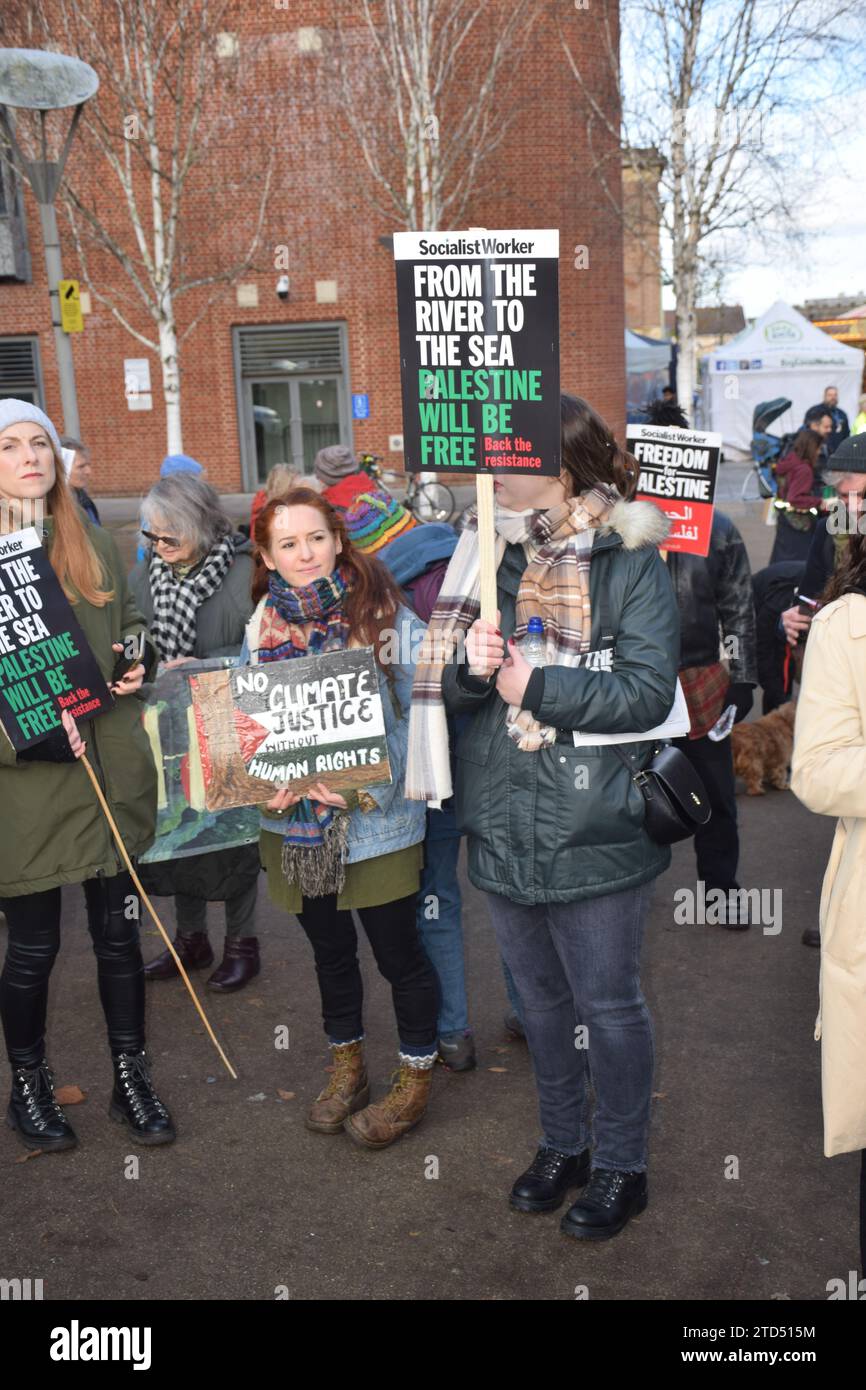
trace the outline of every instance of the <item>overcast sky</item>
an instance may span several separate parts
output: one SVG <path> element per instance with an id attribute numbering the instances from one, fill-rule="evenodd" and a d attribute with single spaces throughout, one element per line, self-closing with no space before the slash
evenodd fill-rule
<path id="1" fill-rule="evenodd" d="M 806 247 L 792 246 L 766 254 L 757 233 L 747 239 L 737 263 L 732 264 L 724 289 L 724 302 L 741 303 L 748 318 L 756 318 L 778 298 L 792 304 L 801 304 L 807 299 L 828 298 L 843 294 L 862 294 L 862 302 L 866 302 L 866 130 L 851 109 L 852 135 L 835 141 L 835 151 L 818 163 L 820 175 L 804 175 L 799 217 L 807 236 Z M 665 291 L 665 307 L 674 307 L 669 292 Z"/>
<path id="2" fill-rule="evenodd" d="M 796 305 L 811 299 L 863 294 L 859 302 L 866 302 L 866 121 L 866 62 L 857 60 L 850 49 L 840 78 L 838 65 L 802 64 L 796 83 L 797 106 L 770 118 L 761 131 L 763 144 L 790 168 L 790 184 L 785 187 L 805 244 L 774 242 L 758 229 L 728 246 L 727 268 L 721 294 L 703 297 L 702 302 L 741 303 L 748 318 L 759 317 L 777 298 Z M 623 74 L 627 88 L 645 77 L 638 52 L 632 55 L 626 42 L 623 54 Z M 663 290 L 664 308 L 674 307 L 670 289 Z"/>

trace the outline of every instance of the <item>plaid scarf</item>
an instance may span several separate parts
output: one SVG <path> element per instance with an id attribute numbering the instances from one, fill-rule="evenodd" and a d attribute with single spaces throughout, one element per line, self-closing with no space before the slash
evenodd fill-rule
<path id="1" fill-rule="evenodd" d="M 197 610 L 200 604 L 217 592 L 233 563 L 239 538 L 229 534 L 221 537 L 201 563 L 182 578 L 178 578 L 173 569 L 160 558 L 154 549 L 151 553 L 148 568 L 154 616 L 150 629 L 161 658 L 165 661 L 195 653 Z"/>
<path id="2" fill-rule="evenodd" d="M 349 632 L 342 605 L 348 588 L 348 576 L 337 567 L 329 577 L 316 579 L 308 586 L 294 588 L 275 572 L 270 574 L 269 589 L 261 622 L 257 658 L 262 663 L 298 658 L 346 648 Z M 288 811 L 281 858 L 282 871 L 289 883 L 298 882 L 303 897 L 317 897 L 341 891 L 345 884 L 345 855 L 348 831 L 348 814 L 306 796 Z M 309 637 L 305 638 L 303 626 L 313 623 Z"/>
<path id="3" fill-rule="evenodd" d="M 573 666 L 581 653 L 589 650 L 591 641 L 591 609 L 589 591 L 590 559 L 595 530 L 603 524 L 620 495 L 615 489 L 600 485 L 547 511 L 515 513 L 498 508 L 495 515 L 497 569 L 508 544 L 522 543 L 527 559 L 517 598 L 515 640 L 526 634 L 529 617 L 541 616 L 545 627 L 548 663 Z M 447 725 L 442 693 L 442 670 L 454 657 L 456 642 L 471 626 L 480 613 L 480 569 L 476 516 L 472 513 L 451 560 L 423 642 L 413 684 L 405 794 L 409 800 L 425 800 L 435 807 L 452 794 Z M 556 730 L 539 724 L 530 713 L 511 706 L 507 715 L 508 733 L 524 751 L 535 751 L 555 741 Z"/>

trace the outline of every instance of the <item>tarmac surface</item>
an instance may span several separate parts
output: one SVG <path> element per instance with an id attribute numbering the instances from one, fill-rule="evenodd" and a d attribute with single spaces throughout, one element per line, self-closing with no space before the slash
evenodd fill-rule
<path id="1" fill-rule="evenodd" d="M 761 797 L 741 797 L 741 884 L 767 891 L 773 919 L 742 932 L 674 922 L 675 892 L 696 886 L 692 844 L 675 846 L 672 868 L 658 880 L 643 958 L 643 982 L 655 1023 L 656 1055 L 647 1211 L 614 1240 L 589 1247 L 559 1234 L 560 1213 L 532 1218 L 509 1209 L 507 1191 L 534 1154 L 539 1126 L 528 1054 L 502 1027 L 507 998 L 483 899 L 462 874 L 469 991 L 479 1068 L 457 1076 L 437 1067 L 431 1105 L 424 1123 L 388 1151 L 368 1154 L 344 1137 L 312 1134 L 303 1127 L 304 1111 L 323 1083 L 326 1058 L 311 952 L 296 922 L 271 907 L 263 881 L 258 926 L 264 963 L 260 977 L 237 995 L 214 997 L 194 975 L 207 1012 L 240 1078 L 227 1075 L 179 981 L 148 985 L 148 1034 L 156 1082 L 178 1125 L 178 1141 L 160 1150 L 137 1149 L 107 1114 L 111 1075 L 80 888 L 64 890 L 64 940 L 51 988 L 48 1055 L 60 1085 L 79 1085 L 87 1098 L 67 1112 L 81 1139 L 77 1151 L 28 1159 L 16 1136 L 3 1127 L 0 1277 L 43 1279 L 44 1299 L 225 1300 L 571 1300 L 585 1290 L 591 1299 L 826 1300 L 828 1281 L 857 1269 L 858 1155 L 823 1159 L 818 1045 L 814 1041 L 819 953 L 800 944 L 801 931 L 816 921 L 820 887 L 835 823 L 809 814 L 788 790 Z M 380 1097 L 397 1062 L 390 994 L 360 933 L 372 1086 Z M 727 464 L 722 470 L 721 504 L 743 530 L 754 569 L 766 563 L 772 540 L 760 503 L 738 501 L 743 470 Z M 128 556 L 134 545 L 134 501 L 99 503 Z M 209 908 L 214 949 L 222 945 L 222 909 Z M 145 958 L 161 949 L 155 928 L 143 924 Z M 167 928 L 173 927 L 173 905 L 161 898 Z M 274 1046 L 282 1027 L 288 1027 L 288 1050 Z"/>

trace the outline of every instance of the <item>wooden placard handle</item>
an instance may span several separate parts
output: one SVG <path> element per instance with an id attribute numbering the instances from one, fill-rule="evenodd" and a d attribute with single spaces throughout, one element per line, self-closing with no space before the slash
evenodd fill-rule
<path id="1" fill-rule="evenodd" d="M 476 477 L 480 571 L 480 618 L 496 626 L 497 604 L 493 475 L 478 473 Z"/>
<path id="2" fill-rule="evenodd" d="M 195 1006 L 220 1057 L 233 1079 L 237 1080 L 237 1074 L 228 1059 L 216 1037 L 199 1001 L 194 989 L 171 941 L 139 879 L 125 846 L 106 799 L 86 755 L 82 754 L 80 760 L 93 786 L 102 809 L 105 815 L 123 860 L 131 876 L 137 890 L 151 915 L 171 954 Z"/>

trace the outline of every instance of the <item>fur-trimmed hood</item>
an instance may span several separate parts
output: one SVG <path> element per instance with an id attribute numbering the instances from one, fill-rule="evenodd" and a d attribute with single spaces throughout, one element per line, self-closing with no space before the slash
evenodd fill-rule
<path id="1" fill-rule="evenodd" d="M 632 550 L 648 545 L 660 545 L 671 531 L 671 520 L 652 501 L 629 501 L 621 499 L 613 505 L 605 523 L 598 529 L 602 535 L 614 531 L 618 533 L 626 550 Z"/>

